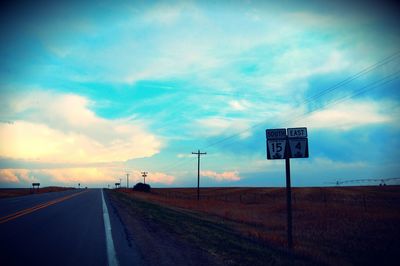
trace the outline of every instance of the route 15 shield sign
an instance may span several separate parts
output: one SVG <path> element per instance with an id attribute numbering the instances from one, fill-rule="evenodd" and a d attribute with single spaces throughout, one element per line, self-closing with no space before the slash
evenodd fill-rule
<path id="1" fill-rule="evenodd" d="M 267 159 L 285 159 L 286 151 L 286 139 L 268 139 L 267 142 Z"/>

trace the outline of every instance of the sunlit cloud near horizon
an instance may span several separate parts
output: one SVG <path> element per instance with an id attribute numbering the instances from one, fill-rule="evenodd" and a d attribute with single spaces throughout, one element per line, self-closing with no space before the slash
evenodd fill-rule
<path id="1" fill-rule="evenodd" d="M 400 134 L 400 32 L 399 7 L 380 1 L 363 2 L 325 1 L 286 1 L 277 3 L 273 1 L 151 1 L 100 1 L 18 2 L 3 5 L 1 10 L 0 63 L 0 187 L 27 187 L 34 181 L 43 185 L 105 187 L 121 180 L 124 186 L 128 173 L 131 185 L 142 180 L 141 171 L 149 172 L 146 181 L 155 187 L 189 187 L 197 185 L 197 157 L 191 153 L 200 150 L 208 153 L 201 157 L 201 185 L 206 186 L 284 186 L 284 162 L 266 160 L 265 128 L 307 127 L 310 153 L 308 159 L 291 159 L 293 186 L 326 186 L 339 180 L 399 178 Z"/>

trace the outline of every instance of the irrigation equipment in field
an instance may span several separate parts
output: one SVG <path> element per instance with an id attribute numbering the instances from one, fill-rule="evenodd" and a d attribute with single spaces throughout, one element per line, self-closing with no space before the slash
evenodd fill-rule
<path id="1" fill-rule="evenodd" d="M 358 183 L 364 184 L 367 183 L 378 183 L 380 187 L 381 186 L 386 186 L 388 182 L 388 181 L 399 180 L 400 180 L 400 178 L 370 178 L 366 179 L 361 179 L 343 180 L 338 180 L 335 182 L 326 182 L 330 184 L 335 184 L 338 186 L 345 184 Z"/>

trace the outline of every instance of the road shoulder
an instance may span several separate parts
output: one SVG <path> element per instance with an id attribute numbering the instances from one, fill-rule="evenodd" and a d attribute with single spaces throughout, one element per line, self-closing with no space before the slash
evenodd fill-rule
<path id="1" fill-rule="evenodd" d="M 121 211 L 118 206 L 114 201 L 110 199 L 109 193 L 104 192 L 104 198 L 107 205 L 112 231 L 112 235 L 115 249 L 119 266 L 132 265 L 146 265 L 141 254 L 139 253 L 139 249 L 131 235 L 128 229 L 124 219 L 120 216 Z"/>
<path id="2" fill-rule="evenodd" d="M 224 265 L 220 260 L 210 255 L 207 251 L 193 245 L 171 230 L 163 224 L 156 221 L 145 215 L 138 209 L 143 206 L 137 206 L 132 208 L 132 202 L 127 198 L 121 198 L 113 192 L 108 193 L 112 207 L 120 218 L 124 225 L 124 229 L 128 240 L 131 244 L 136 247 L 142 260 L 140 265 L 175 266 L 186 265 L 191 266 L 210 265 Z"/>

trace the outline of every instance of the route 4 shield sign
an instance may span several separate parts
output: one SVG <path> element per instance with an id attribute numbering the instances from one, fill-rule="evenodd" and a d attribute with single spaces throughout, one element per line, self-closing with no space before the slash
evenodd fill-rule
<path id="1" fill-rule="evenodd" d="M 289 158 L 307 158 L 309 157 L 308 152 L 308 139 L 306 138 L 289 138 L 289 145 L 290 151 Z"/>
<path id="2" fill-rule="evenodd" d="M 267 142 L 267 159 L 285 159 L 286 143 L 287 142 L 286 139 L 268 139 Z"/>

